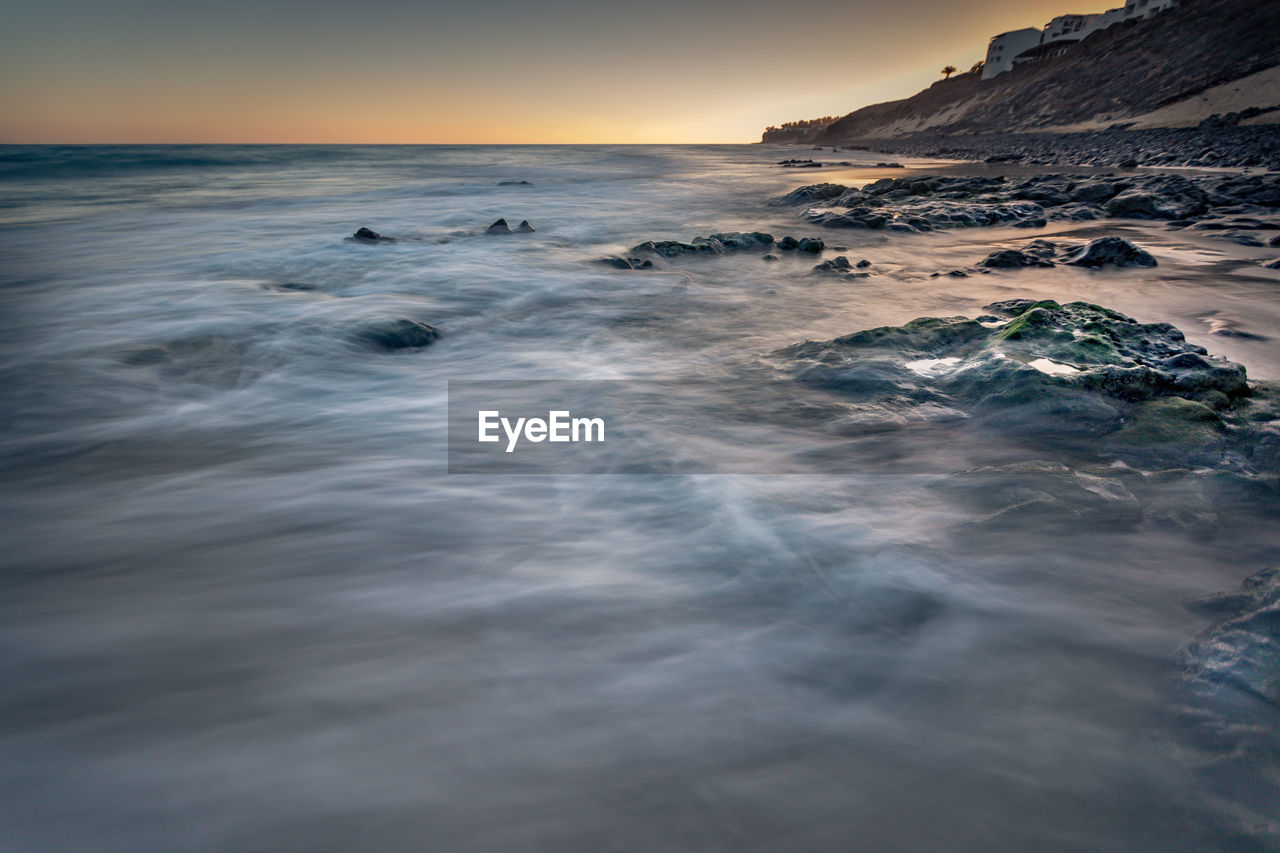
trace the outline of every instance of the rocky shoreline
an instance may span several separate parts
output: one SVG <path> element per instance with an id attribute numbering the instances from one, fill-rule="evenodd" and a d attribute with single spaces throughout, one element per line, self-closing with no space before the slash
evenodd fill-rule
<path id="1" fill-rule="evenodd" d="M 836 151 L 865 150 L 915 157 L 1011 163 L 1033 165 L 1065 165 L 1115 167 L 1166 166 L 1218 168 L 1252 168 L 1280 172 L 1280 125 L 1238 125 L 1239 114 L 1207 120 L 1195 128 L 1126 129 L 1117 127 L 1091 132 L 1067 133 L 1004 133 L 949 135 L 916 134 L 902 137 L 855 140 L 832 150 Z M 797 146 L 812 149 L 812 142 Z"/>

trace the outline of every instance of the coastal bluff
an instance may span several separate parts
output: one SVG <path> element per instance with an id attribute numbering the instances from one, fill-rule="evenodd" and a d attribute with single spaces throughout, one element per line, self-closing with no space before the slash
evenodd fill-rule
<path id="1" fill-rule="evenodd" d="M 1093 33 L 1056 56 L 1025 64 L 985 81 L 977 70 L 941 80 L 910 98 L 863 107 L 823 126 L 766 130 L 761 142 L 839 145 L 931 138 L 954 138 L 985 134 L 1078 133 L 1109 129 L 1195 127 L 1207 123 L 1280 135 L 1280 4 L 1235 0 L 1184 0 L 1178 6 L 1143 20 L 1125 21 Z"/>

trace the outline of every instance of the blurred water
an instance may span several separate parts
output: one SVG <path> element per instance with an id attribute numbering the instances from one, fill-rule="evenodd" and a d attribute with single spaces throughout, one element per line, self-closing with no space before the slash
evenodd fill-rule
<path id="1" fill-rule="evenodd" d="M 988 300 L 1021 296 L 1092 300 L 1152 322 L 1166 319 L 1260 378 L 1280 378 L 1276 278 L 1241 264 L 1244 250 L 1131 224 L 1050 227 L 1049 232 L 1138 234 L 1162 266 L 1101 276 L 1067 268 L 960 280 L 928 277 L 1026 240 L 1025 230 L 898 236 L 826 233 L 827 241 L 873 261 L 876 277 L 855 283 L 806 276 L 814 260 L 719 257 L 652 273 L 620 272 L 591 262 L 640 242 L 735 230 L 814 233 L 766 200 L 805 182 L 901 176 L 902 170 L 788 171 L 770 165 L 791 153 L 766 147 L 0 148 L 0 344 L 5 562 L 0 598 L 0 848 L 17 850 L 676 849 L 1061 850 L 1256 849 L 1259 839 L 1242 831 L 1268 804 L 1206 791 L 1168 713 L 1172 653 L 1203 625 L 1180 601 L 1228 586 L 1280 555 L 1277 532 L 1242 508 L 1215 540 L 1198 531 L 1023 528 L 969 536 L 970 509 L 913 472 L 912 459 L 955 470 L 1021 457 L 999 442 L 960 445 L 938 430 L 907 431 L 861 447 L 867 472 L 786 476 L 474 477 L 445 475 L 447 379 L 728 379 L 769 349 L 925 315 L 978 313 Z M 386 354 L 361 347 L 350 335 L 365 320 L 408 315 L 442 328 L 445 338 L 423 351 Z M 799 454 L 829 448 L 829 437 L 764 422 L 739 426 L 736 447 L 700 446 L 695 452 Z M 496 218 L 532 221 L 536 235 L 488 239 L 480 233 Z M 359 225 L 401 238 L 391 246 L 344 241 Z M 683 434 L 696 441 L 702 409 L 684 401 Z M 1210 337 L 1214 317 L 1260 337 Z M 840 153 L 867 165 L 884 155 Z"/>

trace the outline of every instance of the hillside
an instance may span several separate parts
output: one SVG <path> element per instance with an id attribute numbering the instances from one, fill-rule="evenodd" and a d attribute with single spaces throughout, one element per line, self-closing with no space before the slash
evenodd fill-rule
<path id="1" fill-rule="evenodd" d="M 1249 0 L 1184 0 L 1183 5 L 1145 20 L 1124 22 L 1093 34 L 1059 57 L 1020 66 L 987 82 L 970 72 L 938 83 L 910 98 L 858 109 L 826 127 L 793 138 L 767 137 L 763 141 L 798 141 L 832 144 L 901 137 L 924 132 L 935 135 L 1058 130 L 1121 123 L 1156 111 L 1215 87 L 1280 65 L 1280 2 Z M 1266 84 L 1258 91 L 1256 107 L 1280 106 L 1280 88 Z"/>

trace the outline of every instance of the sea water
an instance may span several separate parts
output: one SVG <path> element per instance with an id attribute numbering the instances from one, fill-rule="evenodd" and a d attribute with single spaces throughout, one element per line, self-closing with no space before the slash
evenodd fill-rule
<path id="1" fill-rule="evenodd" d="M 924 316 L 977 315 L 995 298 L 1087 299 L 1150 321 L 1175 322 L 1192 341 L 1245 364 L 1253 378 L 1280 378 L 1280 288 L 1235 248 L 1131 223 L 1052 224 L 1046 233 L 1140 238 L 1161 267 L 1099 274 L 1074 269 L 932 278 L 1027 239 L 1027 231 L 988 229 L 920 235 L 818 232 L 769 199 L 819 179 L 854 184 L 905 174 L 869 151 L 819 155 L 856 165 L 819 171 L 778 168 L 791 151 L 763 146 L 369 147 L 190 147 L 0 148 L 0 438 L 5 566 L 0 587 L 0 848 L 16 850 L 1256 850 L 1274 806 L 1242 786 L 1218 785 L 1173 712 L 1176 651 L 1207 623 L 1182 603 L 1278 562 L 1280 535 L 1245 514 L 1224 538 L 1189 530 L 1026 525 L 968 536 L 975 511 L 940 491 L 936 475 L 1006 458 L 1002 440 L 957 446 L 942 428 L 890 431 L 833 455 L 830 434 L 765 419 L 724 427 L 712 413 L 753 392 L 742 371 L 778 347 Z M 653 437 L 653 451 L 713 460 L 779 459 L 779 474 L 470 476 L 447 473 L 447 382 L 485 379 L 666 380 L 716 386 L 722 399 L 672 396 L 673 432 Z M 655 271 L 618 271 L 595 262 L 642 242 L 740 230 L 822 237 L 875 274 L 855 282 L 809 275 L 814 257 L 762 261 L 760 252 L 686 261 Z M 376 352 L 353 335 L 363 324 L 402 316 L 440 328 L 441 340 L 421 350 Z M 484 236 L 497 218 L 533 223 L 535 234 Z M 361 225 L 398 239 L 374 245 L 345 240 Z M 909 169 L 964 170 L 964 166 L 908 161 Z M 1225 322 L 1256 337 L 1211 336 Z"/>

